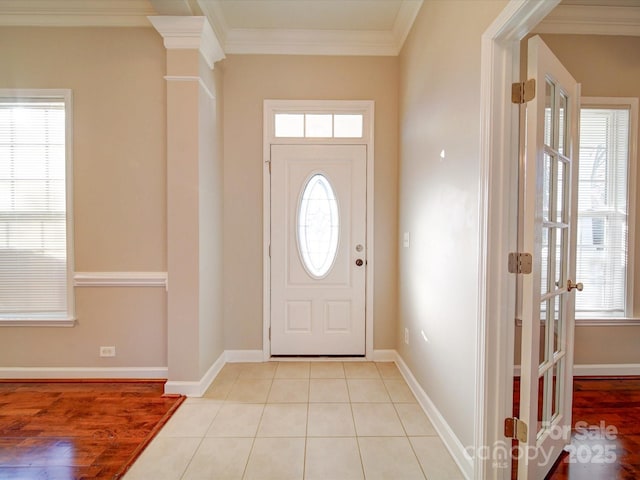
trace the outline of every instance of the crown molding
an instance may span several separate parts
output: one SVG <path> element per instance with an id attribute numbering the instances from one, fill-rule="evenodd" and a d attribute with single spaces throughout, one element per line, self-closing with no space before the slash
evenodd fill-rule
<path id="1" fill-rule="evenodd" d="M 392 31 L 394 38 L 397 54 L 399 54 L 418 14 L 423 3 L 423 0 L 405 0 L 401 5 L 400 9 L 394 23 Z"/>
<path id="2" fill-rule="evenodd" d="M 197 15 L 193 10 L 187 0 L 149 0 L 150 5 L 151 4 L 157 15 L 182 15 L 186 16 Z"/>
<path id="3" fill-rule="evenodd" d="M 100 27 L 149 27 L 147 16 L 156 13 L 147 0 L 58 0 L 54 2 L 47 0 L 32 0 L 28 2 L 17 0 L 0 0 L 0 26 L 29 26 L 70 27 L 91 26 Z"/>
<path id="4" fill-rule="evenodd" d="M 227 54 L 279 54 L 302 55 L 354 55 L 377 56 L 398 56 L 424 0 L 403 0 L 391 30 L 367 31 L 324 30 L 310 29 L 301 30 L 285 29 L 246 29 L 232 28 L 227 23 L 219 0 L 197 0 L 198 5 L 210 21 L 217 36 Z"/>
<path id="5" fill-rule="evenodd" d="M 225 53 L 207 18 L 203 16 L 149 16 L 148 18 L 154 27 L 162 36 L 164 40 L 164 44 L 167 49 L 198 49 L 203 56 L 209 67 L 213 69 L 216 62 L 225 58 Z"/>
<path id="6" fill-rule="evenodd" d="M 226 37 L 226 33 L 230 28 L 227 24 L 219 0 L 196 0 L 197 4 L 204 16 L 206 16 L 218 39 L 223 46 L 225 45 Z"/>
<path id="7" fill-rule="evenodd" d="M 533 31 L 534 33 L 604 35 L 640 36 L 640 7 L 589 6 L 567 5 L 558 5 Z"/>
<path id="8" fill-rule="evenodd" d="M 224 49 L 228 54 L 275 54 L 298 55 L 371 55 L 394 56 L 398 54 L 398 49 L 392 32 L 386 31 L 301 30 L 230 29 L 226 34 Z"/>

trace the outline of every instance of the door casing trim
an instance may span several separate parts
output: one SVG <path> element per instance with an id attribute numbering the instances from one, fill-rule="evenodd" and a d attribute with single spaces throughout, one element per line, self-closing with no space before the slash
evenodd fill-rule
<path id="1" fill-rule="evenodd" d="M 271 264 L 269 255 L 271 222 L 271 193 L 270 170 L 271 144 L 303 144 L 310 145 L 345 144 L 366 146 L 366 226 L 367 264 L 365 294 L 365 358 L 372 361 L 374 353 L 374 320 L 373 301 L 375 260 L 374 249 L 374 100 L 356 101 L 334 100 L 274 100 L 266 99 L 263 104 L 263 361 L 271 360 L 271 344 L 269 332 L 271 321 Z M 280 112 L 329 113 L 363 113 L 363 137 L 359 139 L 275 138 L 274 114 Z"/>
<path id="2" fill-rule="evenodd" d="M 518 108 L 510 103 L 511 83 L 520 80 L 519 65 L 520 40 L 554 9 L 560 0 L 511 0 L 484 33 L 481 40 L 481 79 L 480 92 L 481 104 L 479 216 L 479 281 L 476 364 L 474 451 L 499 445 L 505 440 L 501 426 L 505 418 L 512 415 L 513 360 L 515 312 L 515 277 L 507 271 L 507 255 L 517 247 L 517 206 L 518 190 Z M 511 479 L 511 468 L 495 468 L 491 456 L 474 455 L 472 479 Z"/>

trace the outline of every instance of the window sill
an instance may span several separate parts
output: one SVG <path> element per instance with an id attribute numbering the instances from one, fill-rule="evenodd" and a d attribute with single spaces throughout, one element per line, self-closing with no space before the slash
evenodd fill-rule
<path id="1" fill-rule="evenodd" d="M 575 322 L 576 326 L 607 326 L 605 327 L 614 326 L 640 326 L 640 318 L 624 317 L 602 317 L 598 318 L 576 318 Z"/>
<path id="2" fill-rule="evenodd" d="M 600 318 L 589 318 L 575 319 L 575 325 L 582 327 L 588 326 L 597 327 L 627 326 L 640 326 L 640 318 L 614 317 L 602 317 Z M 523 323 L 521 318 L 516 318 L 516 327 L 522 327 Z M 541 320 L 541 325 L 545 324 L 545 320 Z"/>
<path id="3" fill-rule="evenodd" d="M 4 319 L 0 318 L 0 327 L 71 327 L 75 327 L 78 321 L 74 318 L 70 319 L 9 319 L 11 318 Z"/>

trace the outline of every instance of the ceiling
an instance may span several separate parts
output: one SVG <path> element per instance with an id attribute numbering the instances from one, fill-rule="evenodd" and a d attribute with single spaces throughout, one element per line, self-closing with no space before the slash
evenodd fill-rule
<path id="1" fill-rule="evenodd" d="M 220 20 L 225 23 L 226 28 L 237 29 L 299 29 L 326 30 L 387 31 L 392 30 L 403 4 L 403 0 L 368 1 L 358 0 L 324 0 L 308 1 L 274 0 L 267 2 L 263 0 L 249 0 L 221 1 L 203 0 L 200 4 L 211 5 L 214 12 L 220 14 Z M 417 7 L 422 2 L 413 2 Z"/>
<path id="2" fill-rule="evenodd" d="M 151 26 L 147 16 L 207 16 L 224 54 L 278 54 L 395 55 L 399 53 L 423 1 L 419 0 L 0 0 L 0 26 L 20 25 L 41 26 Z M 593 33 L 623 35 L 640 35 L 640 0 L 562 0 L 561 4 L 535 29 L 539 33 Z"/>
<path id="3" fill-rule="evenodd" d="M 640 0 L 561 0 L 560 4 L 563 5 L 591 6 L 612 7 L 640 7 Z"/>
<path id="4" fill-rule="evenodd" d="M 195 3 L 209 19 L 226 53 L 263 53 L 369 55 L 397 55 L 401 49 L 405 39 L 422 4 L 422 0 L 199 0 Z"/>
<path id="5" fill-rule="evenodd" d="M 0 0 L 0 25 L 99 26 L 151 26 L 146 16 L 165 15 L 206 15 L 225 53 L 259 53 L 365 55 L 394 55 L 398 54 L 424 0 Z"/>
<path id="6" fill-rule="evenodd" d="M 563 0 L 534 30 L 535 33 L 557 33 L 595 35 L 617 35 L 640 36 L 640 0 Z"/>

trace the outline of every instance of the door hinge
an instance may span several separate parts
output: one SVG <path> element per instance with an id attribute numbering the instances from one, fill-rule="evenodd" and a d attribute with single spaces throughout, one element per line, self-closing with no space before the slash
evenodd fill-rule
<path id="1" fill-rule="evenodd" d="M 271 245 L 269 245 L 268 248 L 268 255 L 270 259 L 271 257 Z"/>
<path id="2" fill-rule="evenodd" d="M 269 174 L 271 174 L 271 162 L 270 160 L 266 162 L 268 165 Z"/>
<path id="3" fill-rule="evenodd" d="M 517 418 L 505 418 L 504 425 L 504 434 L 506 438 L 516 439 L 522 442 L 526 443 L 528 438 L 528 429 L 527 424 L 523 421 Z"/>
<path id="4" fill-rule="evenodd" d="M 530 79 L 523 82 L 517 82 L 512 84 L 512 93 L 511 97 L 514 104 L 523 104 L 529 102 L 535 98 L 535 79 Z"/>
<path id="5" fill-rule="evenodd" d="M 522 274 L 531 274 L 532 270 L 532 254 L 527 253 L 510 252 L 508 260 L 508 269 L 509 273 Z"/>
<path id="6" fill-rule="evenodd" d="M 268 332 L 268 337 L 270 341 L 271 339 L 271 327 L 269 327 Z"/>

